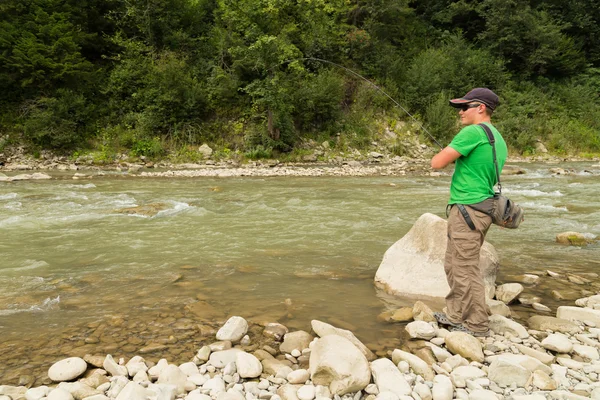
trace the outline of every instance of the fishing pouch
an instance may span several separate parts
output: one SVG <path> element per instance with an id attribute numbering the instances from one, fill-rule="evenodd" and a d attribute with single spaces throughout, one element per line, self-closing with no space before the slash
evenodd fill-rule
<path id="1" fill-rule="evenodd" d="M 517 229 L 524 218 L 524 213 L 522 208 L 517 204 L 499 193 L 497 193 L 494 197 L 492 213 L 490 215 L 494 224 L 511 229 Z"/>
<path id="2" fill-rule="evenodd" d="M 489 214 L 494 224 L 511 229 L 517 229 L 524 218 L 524 211 L 519 205 L 502 195 L 501 191 L 502 187 L 500 181 L 500 177 L 496 155 L 495 144 L 495 139 L 489 127 L 483 123 L 479 124 L 484 130 L 492 147 L 493 153 L 493 159 L 496 171 L 497 180 L 497 184 L 499 192 L 495 193 L 494 197 L 477 204 L 487 203 L 486 210 L 479 210 Z M 493 203 L 489 204 L 490 199 L 493 199 Z M 472 208 L 479 209 L 475 206 L 471 205 Z M 491 213 L 490 210 L 490 204 L 491 206 Z"/>

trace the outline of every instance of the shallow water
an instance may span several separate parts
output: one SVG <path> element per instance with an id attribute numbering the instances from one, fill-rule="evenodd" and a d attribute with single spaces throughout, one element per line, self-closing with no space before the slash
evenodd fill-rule
<path id="1" fill-rule="evenodd" d="M 278 321 L 294 329 L 310 330 L 310 319 L 319 319 L 354 331 L 358 337 L 375 350 L 400 343 L 403 326 L 381 324 L 376 317 L 384 310 L 413 303 L 388 297 L 374 288 L 373 278 L 385 251 L 408 231 L 418 216 L 428 211 L 443 216 L 450 177 L 329 177 L 152 179 L 114 175 L 74 181 L 65 175 L 56 180 L 0 183 L 0 229 L 4 239 L 0 243 L 0 383 L 16 383 L 19 376 L 30 374 L 35 379 L 61 356 L 91 353 L 129 356 L 152 344 L 162 346 L 145 357 L 187 361 L 212 329 L 230 315 L 240 315 L 256 323 Z M 503 177 L 505 193 L 526 208 L 526 222 L 516 231 L 492 229 L 487 237 L 502 257 L 498 283 L 508 282 L 523 273 L 536 273 L 542 277 L 537 286 L 526 286 L 526 293 L 540 296 L 552 310 L 597 289 L 595 275 L 600 269 L 600 246 L 596 244 L 582 248 L 555 245 L 556 233 L 571 231 L 600 235 L 600 210 L 596 196 L 600 191 L 600 165 L 589 163 L 560 164 L 575 171 L 573 175 L 551 175 L 549 165 L 521 164 L 527 174 Z M 163 209 L 153 216 L 127 215 L 115 210 L 160 202 Z M 548 269 L 561 273 L 576 273 L 593 281 L 581 286 L 545 276 Z M 556 288 L 573 297 L 560 303 L 549 293 Z M 533 309 L 526 306 L 514 306 L 517 318 L 526 318 Z"/>

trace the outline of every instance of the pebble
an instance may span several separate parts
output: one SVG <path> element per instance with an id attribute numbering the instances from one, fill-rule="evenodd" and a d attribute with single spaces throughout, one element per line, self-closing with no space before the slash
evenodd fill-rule
<path id="1" fill-rule="evenodd" d="M 514 398 L 535 399 L 541 389 L 551 398 L 576 398 L 564 396 L 589 396 L 599 386 L 600 360 L 598 336 L 600 329 L 577 322 L 577 329 L 568 334 L 550 331 L 545 328 L 527 331 L 513 320 L 495 318 L 495 329 L 502 331 L 487 338 L 477 338 L 458 332 L 436 329 L 437 325 L 420 320 L 407 324 L 407 331 L 417 338 L 413 353 L 383 348 L 376 354 L 392 355 L 391 367 L 409 388 L 401 393 L 389 390 L 394 384 L 382 382 L 374 383 L 373 377 L 348 391 L 337 389 L 333 394 L 328 385 L 315 385 L 320 377 L 310 376 L 315 367 L 309 363 L 320 339 L 302 331 L 288 332 L 284 353 L 256 341 L 256 330 L 249 329 L 240 339 L 235 339 L 245 329 L 243 323 L 236 327 L 237 334 L 226 336 L 233 340 L 243 340 L 247 336 L 254 349 L 263 348 L 254 353 L 244 351 L 245 347 L 232 348 L 231 340 L 218 341 L 199 348 L 196 353 L 190 352 L 189 359 L 193 359 L 178 366 L 162 359 L 155 365 L 138 356 L 128 360 L 115 361 L 109 354 L 103 360 L 102 381 L 95 372 L 88 371 L 86 378 L 74 383 L 62 383 L 56 390 L 40 384 L 33 388 L 0 386 L 0 395 L 29 400 L 69 400 L 82 397 L 81 392 L 92 400 L 118 399 L 135 399 L 139 396 L 168 395 L 172 391 L 185 400 L 265 400 L 323 400 L 327 399 L 348 400 L 401 399 L 410 398 L 419 400 L 484 399 Z M 61 363 L 79 365 L 79 370 L 71 373 L 69 380 L 76 379 L 86 372 L 88 365 L 83 359 L 74 357 L 57 362 L 48 370 L 50 379 Z M 272 375 L 261 374 L 265 361 L 277 361 L 281 367 Z M 414 353 L 422 354 L 429 353 L 430 364 L 417 362 L 418 358 Z M 276 345 L 274 336 L 262 336 L 258 330 L 258 335 Z M 301 357 L 305 358 L 305 364 L 293 364 Z M 97 337 L 101 338 L 105 335 L 100 330 Z M 69 391 L 80 391 L 75 397 Z M 380 380 L 389 375 L 379 374 Z M 94 387 L 86 386 L 82 382 L 87 382 Z"/>

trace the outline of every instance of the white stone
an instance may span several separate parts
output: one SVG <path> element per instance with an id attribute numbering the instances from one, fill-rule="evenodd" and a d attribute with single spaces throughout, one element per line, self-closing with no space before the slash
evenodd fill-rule
<path id="1" fill-rule="evenodd" d="M 237 371 L 237 369 L 235 361 L 234 362 L 230 362 L 226 364 L 222 371 L 223 375 L 232 375 L 236 373 Z M 237 358 L 237 354 L 239 354 L 238 352 L 236 355 L 236 360 Z"/>
<path id="2" fill-rule="evenodd" d="M 229 389 L 225 392 L 221 392 L 216 396 L 216 400 L 245 400 L 245 398 L 243 394 L 233 389 Z"/>
<path id="3" fill-rule="evenodd" d="M 139 383 L 144 382 L 148 382 L 151 380 L 150 379 L 146 371 L 140 370 L 133 376 L 132 381 Z"/>
<path id="4" fill-rule="evenodd" d="M 551 355 L 520 344 L 515 344 L 515 346 L 521 353 L 537 359 L 544 363 L 544 364 L 549 365 L 553 363 L 555 359 L 555 357 Z"/>
<path id="5" fill-rule="evenodd" d="M 71 393 L 66 390 L 59 388 L 55 388 L 49 392 L 48 397 L 47 395 L 47 400 L 74 400 L 73 395 L 72 397 Z"/>
<path id="6" fill-rule="evenodd" d="M 149 396 L 153 399 L 162 400 L 174 400 L 178 393 L 177 386 L 170 384 L 161 383 L 159 384 L 150 384 L 147 388 L 148 392 L 153 393 Z"/>
<path id="7" fill-rule="evenodd" d="M 546 396 L 545 396 L 541 394 L 532 394 L 528 395 L 514 395 L 509 399 L 514 400 L 546 400 Z"/>
<path id="8" fill-rule="evenodd" d="M 151 367 L 148 371 L 148 374 L 150 378 L 154 379 L 158 379 L 158 376 L 159 378 L 161 372 L 169 365 L 167 360 L 165 359 L 160 359 L 155 366 Z"/>
<path id="9" fill-rule="evenodd" d="M 75 399 L 86 398 L 100 393 L 99 391 L 89 386 L 78 381 L 74 382 L 62 382 L 56 387 L 66 390 L 70 392 Z"/>
<path id="10" fill-rule="evenodd" d="M 498 360 L 502 360 L 510 363 L 517 364 L 527 369 L 531 372 L 537 370 L 541 370 L 549 374 L 552 373 L 552 369 L 537 359 L 526 355 L 508 353 L 504 353 L 493 356 L 488 357 L 488 360 L 491 362 Z"/>
<path id="11" fill-rule="evenodd" d="M 192 362 L 188 362 L 180 365 L 179 364 L 179 368 L 187 377 L 194 375 L 199 374 L 199 370 L 196 364 Z"/>
<path id="12" fill-rule="evenodd" d="M 207 144 L 203 144 L 198 148 L 198 152 L 202 154 L 204 158 L 208 158 L 212 155 L 213 151 L 213 149 L 209 146 Z"/>
<path id="13" fill-rule="evenodd" d="M 557 357 L 556 361 L 559 365 L 564 366 L 571 370 L 582 370 L 586 364 L 583 363 L 569 358 Z"/>
<path id="14" fill-rule="evenodd" d="M 519 296 L 524 289 L 520 283 L 509 283 L 498 286 L 495 293 L 497 299 L 507 304 L 511 303 L 515 299 Z"/>
<path id="15" fill-rule="evenodd" d="M 532 375 L 532 382 L 533 386 L 541 390 L 556 390 L 558 386 L 555 380 L 550 377 L 547 373 L 539 370 L 535 370 Z"/>
<path id="16" fill-rule="evenodd" d="M 421 399 L 422 400 L 431 400 L 433 399 L 432 394 L 430 387 L 426 384 L 422 383 L 416 383 L 414 387 L 414 391 Z"/>
<path id="17" fill-rule="evenodd" d="M 347 339 L 351 342 L 364 354 L 368 361 L 376 360 L 376 356 L 358 339 L 355 336 L 351 331 L 335 327 L 331 325 L 321 321 L 316 320 L 312 320 L 311 323 L 312 330 L 320 337 L 322 337 L 333 334 L 341 336 Z"/>
<path id="18" fill-rule="evenodd" d="M 126 367 L 118 364 L 113 358 L 110 354 L 108 354 L 105 359 L 103 363 L 103 367 L 107 372 L 113 376 L 128 376 L 128 371 Z"/>
<path id="19" fill-rule="evenodd" d="M 557 318 L 564 319 L 572 321 L 590 321 L 596 324 L 596 325 L 600 325 L 600 310 L 596 310 L 594 309 L 577 307 L 567 306 L 560 306 L 557 310 Z"/>
<path id="20" fill-rule="evenodd" d="M 489 326 L 492 331 L 497 334 L 502 335 L 508 333 L 523 339 L 529 338 L 529 332 L 528 334 L 527 329 L 517 322 L 509 319 L 500 315 L 491 315 L 489 318 Z"/>
<path id="21" fill-rule="evenodd" d="M 329 335 L 319 339 L 313 347 L 311 353 L 309 363 L 312 382 L 317 385 L 329 385 L 332 394 L 336 394 L 341 395 L 352 392 L 356 392 L 363 389 L 370 383 L 371 375 L 369 365 L 367 359 L 359 349 L 348 340 L 340 336 L 334 335 Z"/>
<path id="22" fill-rule="evenodd" d="M 199 390 L 196 390 L 192 391 L 183 399 L 188 400 L 211 400 L 213 399 L 209 396 L 205 394 L 202 394 Z"/>
<path id="23" fill-rule="evenodd" d="M 235 362 L 238 353 L 243 352 L 243 351 L 237 348 L 234 348 L 226 350 L 213 352 L 210 355 L 209 360 L 209 364 L 217 368 L 224 368 L 228 363 Z"/>
<path id="24" fill-rule="evenodd" d="M 300 369 L 293 371 L 288 374 L 286 380 L 291 384 L 303 384 L 307 382 L 310 377 L 308 370 L 304 369 Z"/>
<path id="25" fill-rule="evenodd" d="M 501 387 L 508 387 L 514 384 L 518 387 L 524 387 L 528 381 L 532 373 L 532 372 L 519 364 L 503 360 L 495 360 L 490 365 L 488 375 L 489 379 L 497 384 Z"/>
<path id="26" fill-rule="evenodd" d="M 139 356 L 134 356 L 127 362 L 125 366 L 128 372 L 128 375 L 132 377 L 136 375 L 138 372 L 142 371 L 147 372 L 148 368 L 143 358 Z"/>
<path id="27" fill-rule="evenodd" d="M 46 386 L 39 386 L 41 387 L 31 388 L 26 391 L 25 396 L 26 400 L 39 400 L 45 397 L 49 392 L 49 388 Z"/>
<path id="28" fill-rule="evenodd" d="M 478 339 L 464 332 L 450 332 L 446 337 L 446 346 L 450 352 L 454 353 L 471 360 L 479 362 L 483 362 L 484 358 L 483 351 L 481 343 Z"/>
<path id="29" fill-rule="evenodd" d="M 129 382 L 128 378 L 124 376 L 121 376 L 111 379 L 111 385 L 107 392 L 105 393 L 111 398 L 116 398 Z"/>
<path id="30" fill-rule="evenodd" d="M 204 363 L 208 361 L 211 353 L 211 350 L 209 346 L 203 346 L 203 347 L 199 349 L 195 357 L 197 358 L 199 362 Z"/>
<path id="31" fill-rule="evenodd" d="M 178 367 L 176 365 L 170 364 L 162 371 L 158 379 L 157 383 L 160 384 L 171 385 L 175 386 L 177 390 L 177 394 L 183 394 L 185 390 L 185 386 L 187 379 L 187 375 Z"/>
<path id="32" fill-rule="evenodd" d="M 415 339 L 419 339 L 430 340 L 436 336 L 436 331 L 430 323 L 423 321 L 414 321 L 407 324 L 405 328 L 411 338 Z"/>
<path id="33" fill-rule="evenodd" d="M 538 311 L 549 312 L 551 311 L 551 309 L 543 304 L 536 302 L 534 302 L 531 307 Z"/>
<path id="34" fill-rule="evenodd" d="M 284 336 L 283 341 L 279 349 L 281 353 L 286 353 L 290 354 L 294 350 L 299 350 L 301 351 L 309 346 L 310 342 L 314 339 L 312 335 L 307 332 L 299 330 L 301 331 L 288 332 Z"/>
<path id="35" fill-rule="evenodd" d="M 570 353 L 573 349 L 573 344 L 568 337 L 563 334 L 559 333 L 553 333 L 544 338 L 541 343 L 542 347 L 546 349 L 560 353 Z"/>
<path id="36" fill-rule="evenodd" d="M 434 355 L 437 361 L 441 363 L 445 361 L 447 359 L 453 355 L 445 349 L 440 347 L 436 345 L 431 342 L 426 342 L 425 345 L 431 348 L 432 352 Z"/>
<path id="37" fill-rule="evenodd" d="M 597 349 L 593 347 L 585 345 L 578 345 L 578 344 L 573 346 L 573 352 L 584 359 L 591 360 L 599 360 L 600 358 L 600 354 L 599 354 Z"/>
<path id="38" fill-rule="evenodd" d="M 433 381 L 432 396 L 434 400 L 452 400 L 454 396 L 454 387 L 450 378 L 444 375 L 436 375 Z"/>
<path id="39" fill-rule="evenodd" d="M 422 376 L 426 381 L 432 381 L 435 375 L 435 374 L 431 367 L 423 360 L 417 356 L 399 349 L 395 349 L 392 353 L 392 359 L 393 363 L 397 365 L 403 362 L 407 362 L 413 370 L 415 374 Z M 399 366 L 398 370 L 401 370 Z"/>
<path id="40" fill-rule="evenodd" d="M 376 396 L 373 398 L 376 400 L 398 400 L 400 399 L 398 395 L 392 392 L 386 392 L 381 392 Z"/>
<path id="41" fill-rule="evenodd" d="M 500 398 L 497 394 L 490 390 L 481 389 L 477 389 L 469 393 L 468 398 L 470 400 L 499 400 L 503 398 L 501 396 Z"/>
<path id="42" fill-rule="evenodd" d="M 205 382 L 202 386 L 202 388 L 208 390 L 211 397 L 215 397 L 218 393 L 226 391 L 225 390 L 225 384 L 221 376 L 217 375 L 214 376 L 214 377 Z"/>
<path id="43" fill-rule="evenodd" d="M 313 400 L 315 397 L 316 391 L 315 386 L 311 385 L 303 385 L 303 386 L 299 388 L 297 392 L 297 396 L 299 400 Z"/>
<path id="44" fill-rule="evenodd" d="M 129 382 L 120 392 L 116 399 L 117 400 L 147 400 L 151 393 L 150 391 L 138 384 L 134 382 Z"/>
<path id="45" fill-rule="evenodd" d="M 589 297 L 577 299 L 575 302 L 576 305 L 580 307 L 594 308 L 594 305 L 599 304 L 600 304 L 600 295 L 597 294 Z"/>
<path id="46" fill-rule="evenodd" d="M 237 353 L 235 363 L 237 371 L 241 378 L 255 378 L 261 375 L 263 368 L 261 362 L 254 355 L 244 352 Z"/>
<path id="47" fill-rule="evenodd" d="M 374 382 L 377 386 L 379 393 L 386 392 L 391 392 L 397 395 L 398 397 L 404 395 L 409 395 L 412 391 L 410 386 L 402 374 L 393 362 L 386 358 L 381 358 L 371 362 L 370 366 Z"/>
<path id="48" fill-rule="evenodd" d="M 49 368 L 48 372 L 48 376 L 52 381 L 57 382 L 69 381 L 75 379 L 81 375 L 85 372 L 87 368 L 87 364 L 82 358 L 76 357 L 69 357 L 71 358 L 64 359 L 55 363 Z"/>
<path id="49" fill-rule="evenodd" d="M 446 220 L 429 213 L 421 215 L 406 235 L 391 246 L 386 252 L 375 276 L 375 285 L 390 294 L 403 297 L 422 298 L 444 298 L 450 292 L 443 266 L 447 241 L 447 224 Z M 496 272 L 499 261 L 497 253 L 491 244 L 484 242 L 482 247 L 479 266 L 485 283 L 487 297 L 492 297 L 495 287 Z"/>
<path id="50" fill-rule="evenodd" d="M 240 341 L 247 332 L 248 328 L 248 323 L 244 318 L 237 316 L 233 316 L 219 329 L 216 335 L 217 340 L 224 341 L 230 341 L 234 343 Z"/>
<path id="51" fill-rule="evenodd" d="M 452 370 L 451 377 L 454 383 L 455 387 L 463 388 L 466 387 L 466 380 L 472 380 L 486 376 L 485 372 L 478 368 L 473 366 L 460 366 Z"/>

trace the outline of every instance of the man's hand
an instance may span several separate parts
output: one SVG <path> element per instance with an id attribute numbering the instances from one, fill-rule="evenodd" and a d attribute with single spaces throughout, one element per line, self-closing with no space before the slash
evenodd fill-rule
<path id="1" fill-rule="evenodd" d="M 461 156 L 459 152 L 454 149 L 450 147 L 446 147 L 432 158 L 431 163 L 431 167 L 434 169 L 442 169 L 453 162 Z"/>

